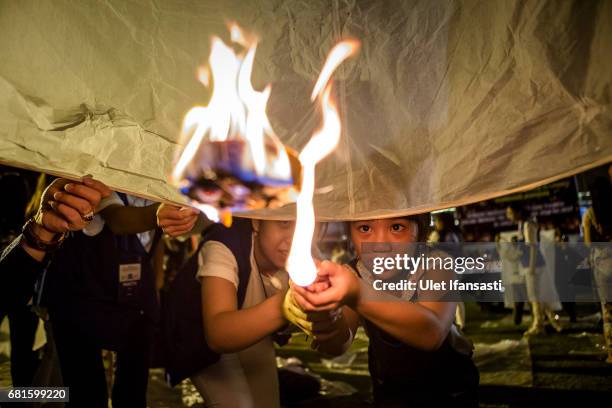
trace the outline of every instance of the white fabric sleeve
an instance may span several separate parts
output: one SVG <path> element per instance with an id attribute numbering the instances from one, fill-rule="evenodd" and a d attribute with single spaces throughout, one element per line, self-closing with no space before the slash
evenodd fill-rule
<path id="1" fill-rule="evenodd" d="M 90 236 L 94 236 L 100 233 L 103 229 L 105 225 L 105 222 L 103 218 L 99 213 L 99 212 L 108 207 L 112 205 L 119 205 L 124 206 L 123 202 L 114 190 L 108 197 L 102 199 L 96 209 L 96 214 L 93 220 L 86 225 L 82 230 L 85 235 Z"/>
<path id="2" fill-rule="evenodd" d="M 238 265 L 235 257 L 229 249 L 223 243 L 216 241 L 209 241 L 204 244 L 199 253 L 198 260 L 199 265 L 197 275 L 198 280 L 204 277 L 217 277 L 225 279 L 232 282 L 237 290 L 239 281 L 238 272 Z"/>
<path id="3" fill-rule="evenodd" d="M 99 212 L 103 210 L 111 205 L 117 205 L 124 206 L 124 202 L 121 199 L 116 192 L 113 191 L 108 197 L 102 199 L 99 204 L 95 212 Z"/>

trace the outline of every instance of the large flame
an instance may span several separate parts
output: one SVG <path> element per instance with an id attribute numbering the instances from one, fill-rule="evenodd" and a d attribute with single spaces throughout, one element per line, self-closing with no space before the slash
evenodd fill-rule
<path id="1" fill-rule="evenodd" d="M 302 181 L 300 193 L 297 200 L 297 217 L 295 230 L 286 268 L 293 282 L 301 286 L 306 286 L 315 281 L 317 274 L 317 269 L 312 256 L 312 242 L 315 226 L 315 216 L 312 202 L 315 184 L 315 170 L 316 164 L 333 151 L 339 142 L 341 131 L 341 123 L 337 108 L 331 99 L 332 84 L 330 79 L 335 69 L 347 58 L 355 53 L 359 47 L 359 42 L 355 40 L 344 40 L 335 46 L 330 52 L 313 90 L 312 99 L 319 97 L 323 118 L 323 125 L 312 137 L 301 152 L 299 158 L 302 165 Z"/>
<path id="2" fill-rule="evenodd" d="M 260 177 L 275 180 L 291 180 L 291 167 L 287 153 L 272 128 L 266 114 L 266 107 L 271 89 L 269 85 L 261 92 L 255 90 L 250 82 L 257 43 L 256 38 L 249 38 L 236 24 L 229 26 L 232 42 L 248 49 L 246 54 L 237 52 L 217 37 L 212 38 L 209 66 L 201 68 L 198 73 L 198 79 L 207 88 L 212 77 L 212 95 L 208 106 L 192 108 L 184 118 L 180 144 L 186 146 L 177 160 L 171 176 L 173 184 L 180 185 L 190 166 L 198 166 L 198 152 L 203 141 L 220 142 L 231 140 L 244 140 L 248 147 L 248 153 L 240 164 L 242 168 L 251 172 Z"/>

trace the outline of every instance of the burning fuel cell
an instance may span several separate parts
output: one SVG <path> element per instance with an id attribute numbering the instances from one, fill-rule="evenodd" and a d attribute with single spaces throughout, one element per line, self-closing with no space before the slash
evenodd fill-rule
<path id="1" fill-rule="evenodd" d="M 276 208 L 295 201 L 300 174 L 299 163 L 294 153 L 285 149 L 290 165 L 290 171 L 287 177 L 278 177 L 266 175 L 258 175 L 253 167 L 250 159 L 251 153 L 248 144 L 241 140 L 228 140 L 224 141 L 203 141 L 198 152 L 186 170 L 184 177 L 179 184 L 181 192 L 197 202 L 222 209 L 239 210 L 265 208 Z"/>
<path id="2" fill-rule="evenodd" d="M 212 96 L 207 107 L 193 107 L 185 116 L 180 144 L 186 147 L 178 153 L 172 177 L 173 184 L 192 200 L 192 204 L 201 209 L 226 209 L 230 211 L 238 211 L 280 206 L 295 201 L 300 180 L 301 166 L 296 154 L 282 144 L 272 128 L 266 115 L 266 108 L 271 89 L 269 85 L 262 91 L 256 91 L 251 85 L 251 75 L 257 42 L 243 33 L 235 23 L 230 28 L 232 42 L 246 49 L 240 53 L 217 37 L 213 37 L 208 66 L 201 68 L 198 77 L 203 86 L 212 88 Z"/>
<path id="3" fill-rule="evenodd" d="M 246 52 L 237 52 L 217 37 L 213 37 L 208 67 L 200 68 L 199 80 L 206 87 L 210 87 L 212 74 L 212 95 L 207 107 L 193 107 L 184 119 L 180 145 L 185 146 L 177 157 L 171 181 L 191 199 L 191 203 L 213 220 L 219 220 L 219 210 L 237 211 L 281 206 L 296 201 L 296 225 L 286 268 L 294 283 L 305 286 L 315 281 L 317 271 L 311 252 L 311 247 L 316 220 L 312 201 L 315 187 L 315 165 L 335 149 L 341 134 L 340 117 L 332 97 L 332 76 L 337 67 L 347 58 L 356 53 L 360 45 L 356 40 L 343 40 L 332 48 L 316 82 L 311 97 L 312 101 L 318 100 L 322 111 L 322 124 L 298 156 L 282 144 L 272 128 L 266 114 L 266 107 L 271 91 L 270 84 L 262 91 L 255 90 L 250 83 L 257 41 L 245 35 L 237 25 L 230 25 L 232 42 L 245 48 Z"/>

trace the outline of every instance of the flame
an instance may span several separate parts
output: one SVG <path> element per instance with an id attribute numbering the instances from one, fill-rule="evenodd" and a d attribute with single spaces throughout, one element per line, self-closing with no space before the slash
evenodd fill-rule
<path id="1" fill-rule="evenodd" d="M 317 269 L 312 256 L 311 248 L 315 225 L 315 215 L 312 201 L 314 193 L 316 164 L 333 151 L 339 142 L 341 131 L 341 124 L 338 111 L 331 98 L 332 83 L 330 81 L 331 76 L 336 68 L 347 58 L 355 53 L 359 47 L 359 42 L 355 40 L 345 40 L 336 45 L 330 52 L 314 88 L 312 96 L 313 100 L 319 96 L 323 117 L 322 127 L 314 134 L 299 155 L 299 159 L 302 165 L 302 181 L 300 193 L 297 200 L 297 220 L 291 247 L 287 262 L 286 268 L 293 282 L 301 286 L 306 286 L 315 281 L 317 274 Z"/>
<path id="2" fill-rule="evenodd" d="M 317 81 L 313 89 L 311 96 L 311 100 L 314 101 L 318 94 L 319 96 L 322 90 L 329 81 L 333 73 L 340 64 L 347 58 L 357 52 L 360 46 L 360 42 L 353 39 L 347 39 L 335 45 L 330 52 Z"/>
<path id="3" fill-rule="evenodd" d="M 232 41 L 248 49 L 246 54 L 237 52 L 217 37 L 212 38 L 209 66 L 200 68 L 198 72 L 198 79 L 206 87 L 213 85 L 212 94 L 209 104 L 204 107 L 193 107 L 184 118 L 180 142 L 185 147 L 178 157 L 171 176 L 172 183 L 179 186 L 187 171 L 193 166 L 197 166 L 197 157 L 200 147 L 204 141 L 219 142 L 236 139 L 245 141 L 248 147 L 248 154 L 241 164 L 258 176 L 280 180 L 291 180 L 291 169 L 289 159 L 286 152 L 271 126 L 266 114 L 266 108 L 271 90 L 269 85 L 261 92 L 255 90 L 250 83 L 257 43 L 256 37 L 246 35 L 236 24 L 231 24 L 229 28 Z"/>
<path id="4" fill-rule="evenodd" d="M 246 125 L 246 131 L 253 156 L 254 164 L 257 174 L 265 174 L 266 170 L 273 178 L 286 178 L 291 172 L 289 159 L 283 145 L 276 135 L 270 124 L 266 114 L 266 107 L 271 91 L 271 86 L 269 85 L 261 92 L 254 90 L 251 84 L 250 77 L 252 70 L 256 48 L 256 44 L 249 49 L 244 59 L 242 67 L 239 75 L 238 84 L 239 94 L 248 109 L 248 115 Z M 282 152 L 278 157 L 266 155 L 266 145 L 264 141 L 266 135 L 269 142 L 277 152 Z M 274 160 L 267 160 L 270 156 Z"/>

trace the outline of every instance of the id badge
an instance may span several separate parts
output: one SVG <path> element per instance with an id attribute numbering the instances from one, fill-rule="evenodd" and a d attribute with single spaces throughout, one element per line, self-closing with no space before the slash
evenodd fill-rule
<path id="1" fill-rule="evenodd" d="M 118 298 L 119 302 L 127 302 L 132 300 L 136 297 L 141 277 L 141 264 L 139 260 L 133 260 L 135 261 L 120 263 L 119 266 L 119 289 Z"/>

